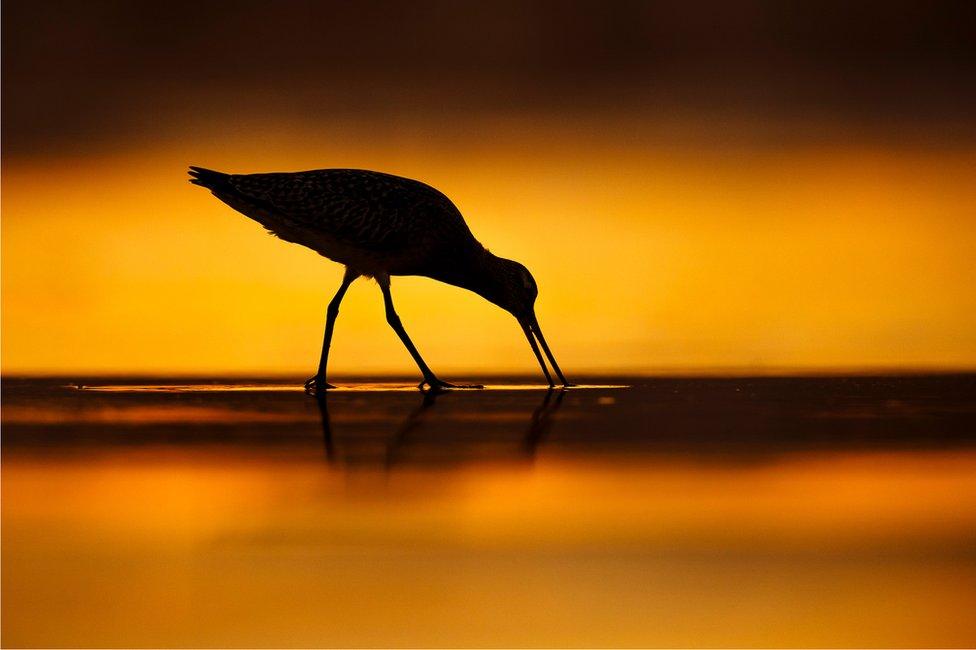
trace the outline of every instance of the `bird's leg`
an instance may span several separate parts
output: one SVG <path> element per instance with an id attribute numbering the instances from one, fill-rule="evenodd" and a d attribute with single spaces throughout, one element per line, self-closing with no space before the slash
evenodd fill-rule
<path id="1" fill-rule="evenodd" d="M 350 284 L 360 275 L 347 268 L 340 287 L 328 305 L 326 325 L 320 361 L 316 375 L 305 382 L 306 393 L 314 394 L 321 390 L 336 388 L 326 382 L 326 372 L 331 341 L 333 334 L 335 321 L 338 315 L 340 304 Z"/>
<path id="2" fill-rule="evenodd" d="M 387 321 L 397 334 L 413 358 L 422 373 L 424 378 L 418 387 L 423 390 L 425 385 L 429 386 L 431 391 L 436 391 L 448 388 L 484 388 L 480 385 L 455 385 L 438 379 L 422 358 L 403 327 L 399 317 L 396 312 L 393 304 L 388 277 L 376 277 L 383 293 Z"/>

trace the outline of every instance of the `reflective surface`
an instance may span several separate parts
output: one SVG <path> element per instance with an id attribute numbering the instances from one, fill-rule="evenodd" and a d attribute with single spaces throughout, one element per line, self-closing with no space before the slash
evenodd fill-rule
<path id="1" fill-rule="evenodd" d="M 298 380 L 3 380 L 3 644 L 13 646 L 972 646 L 976 634 L 976 376 L 920 377 L 589 380 L 589 387 L 551 392 L 512 377 L 489 382 L 514 389 L 423 395 L 403 382 L 348 381 L 321 401 L 301 394 Z"/>

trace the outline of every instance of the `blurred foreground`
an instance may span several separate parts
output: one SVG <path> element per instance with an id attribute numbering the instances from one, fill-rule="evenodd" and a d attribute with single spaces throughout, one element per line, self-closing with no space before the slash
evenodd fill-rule
<path id="1" fill-rule="evenodd" d="M 362 384 L 349 380 L 322 402 L 301 394 L 297 381 L 213 383 L 5 378 L 3 388 L 3 644 L 13 646 L 973 646 L 976 636 L 976 375 L 727 379 L 617 379 L 560 393 L 498 379 L 507 389 L 424 396 L 404 383 Z"/>

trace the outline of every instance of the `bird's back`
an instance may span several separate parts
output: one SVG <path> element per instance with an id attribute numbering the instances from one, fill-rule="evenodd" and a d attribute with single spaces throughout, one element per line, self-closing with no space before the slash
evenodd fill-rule
<path id="1" fill-rule="evenodd" d="M 368 273 L 375 271 L 397 274 L 426 274 L 426 266 L 454 250 L 477 243 L 454 204 L 442 193 L 419 181 L 374 171 L 350 169 L 327 169 L 288 173 L 228 174 L 192 167 L 191 182 L 208 188 L 222 201 L 260 223 L 282 239 L 305 245 L 330 258 Z"/>

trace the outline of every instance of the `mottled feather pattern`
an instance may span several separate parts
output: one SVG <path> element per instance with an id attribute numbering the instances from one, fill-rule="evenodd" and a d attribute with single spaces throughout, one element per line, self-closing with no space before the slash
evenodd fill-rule
<path id="1" fill-rule="evenodd" d="M 284 221 L 289 228 L 314 230 L 324 232 L 346 244 L 377 252 L 394 252 L 406 246 L 425 240 L 430 246 L 432 237 L 452 239 L 472 236 L 458 210 L 449 199 L 436 190 L 420 182 L 381 173 L 361 170 L 328 169 L 305 172 L 231 175 L 227 183 L 240 197 L 253 202 Z M 274 223 L 267 224 L 274 231 Z"/>

